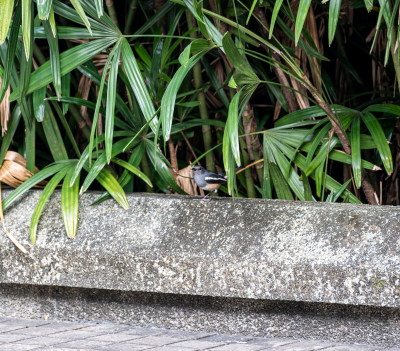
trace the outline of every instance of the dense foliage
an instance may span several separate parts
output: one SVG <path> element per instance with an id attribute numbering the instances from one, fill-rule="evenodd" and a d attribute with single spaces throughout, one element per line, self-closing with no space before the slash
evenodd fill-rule
<path id="1" fill-rule="evenodd" d="M 399 33 L 398 22 L 399 1 L 327 1 L 295 0 L 286 2 L 265 0 L 151 1 L 72 0 L 68 2 L 53 0 L 5 0 L 1 2 L 0 51 L 2 84 L 0 92 L 3 135 L 0 152 L 1 180 L 12 185 L 22 184 L 2 202 L 5 209 L 32 186 L 41 185 L 44 189 L 31 222 L 31 240 L 35 243 L 37 223 L 47 200 L 55 188 L 61 183 L 63 216 L 68 236 L 75 237 L 77 228 L 79 194 L 91 188 L 107 190 L 96 203 L 112 197 L 126 209 L 129 205 L 124 191 L 141 191 L 197 193 L 190 178 L 190 164 L 200 163 L 208 169 L 227 172 L 228 183 L 221 191 L 234 196 L 399 205 L 398 174 L 400 138 L 398 81 L 400 77 Z M 236 166 L 249 166 L 241 174 L 235 175 Z"/>

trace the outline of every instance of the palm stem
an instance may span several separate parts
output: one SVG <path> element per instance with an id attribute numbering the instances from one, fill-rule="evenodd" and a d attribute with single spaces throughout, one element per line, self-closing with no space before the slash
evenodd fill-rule
<path id="1" fill-rule="evenodd" d="M 210 150 L 212 147 L 212 136 L 210 126 L 206 125 L 202 126 L 203 138 L 204 146 L 205 150 Z M 198 100 L 200 104 L 199 109 L 201 119 L 208 119 L 209 117 L 207 109 L 205 96 L 203 91 L 198 92 Z M 193 68 L 193 73 L 195 89 L 198 89 L 202 87 L 203 83 L 201 71 L 201 67 L 200 63 L 196 63 Z M 206 156 L 206 167 L 208 170 L 215 171 L 214 156 L 212 152 L 208 152 Z M 186 16 L 189 30 L 193 30 L 193 18 L 189 10 L 186 11 Z M 189 34 L 193 38 L 197 38 L 195 31 Z"/>

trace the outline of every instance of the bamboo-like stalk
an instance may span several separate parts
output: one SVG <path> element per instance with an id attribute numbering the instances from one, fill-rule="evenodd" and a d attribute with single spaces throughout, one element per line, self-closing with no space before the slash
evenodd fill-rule
<path id="1" fill-rule="evenodd" d="M 396 40 L 391 40 L 391 53 L 393 60 L 393 65 L 396 73 L 397 85 L 400 93 L 400 53 L 398 47 L 396 51 Z M 393 27 L 392 31 L 391 36 L 392 34 L 392 38 L 397 38 L 397 34 L 395 29 Z"/>
<path id="2" fill-rule="evenodd" d="M 113 22 L 118 26 L 118 21 L 117 14 L 115 9 L 113 0 L 107 0 L 105 1 L 108 13 Z"/>
<path id="3" fill-rule="evenodd" d="M 130 2 L 127 18 L 125 23 L 124 32 L 126 34 L 131 34 L 131 30 L 135 16 L 138 3 L 138 0 L 131 0 L 131 4 Z"/>
<path id="4" fill-rule="evenodd" d="M 146 153 L 144 153 L 142 158 L 141 161 L 142 170 L 151 181 L 153 181 L 152 173 L 151 171 L 150 162 Z M 146 183 L 146 192 L 154 192 L 154 189 L 151 187 Z"/>
<path id="5" fill-rule="evenodd" d="M 78 126 L 82 133 L 88 141 L 90 140 L 90 136 L 91 132 L 90 128 L 89 128 L 80 113 L 80 112 L 76 106 L 72 104 L 69 104 L 69 111 L 75 120 L 78 125 Z"/>
<path id="6" fill-rule="evenodd" d="M 257 161 L 260 159 L 259 152 L 261 149 L 261 145 L 257 135 L 249 135 L 252 133 L 256 132 L 256 123 L 254 117 L 253 111 L 251 105 L 247 103 L 242 115 L 243 119 L 243 124 L 246 137 L 247 150 L 249 154 L 250 161 Z M 260 168 L 256 168 L 256 171 L 259 182 L 262 186 L 263 180 L 263 172 Z"/>
<path id="7" fill-rule="evenodd" d="M 212 136 L 210 126 L 206 125 L 202 126 L 203 138 L 204 146 L 205 150 L 210 150 L 212 147 Z M 199 109 L 201 119 L 208 119 L 209 117 L 207 109 L 205 96 L 203 91 L 198 92 L 198 100 L 200 104 Z M 201 88 L 203 84 L 201 70 L 201 63 L 196 63 L 193 68 L 193 74 L 195 89 Z M 215 171 L 214 157 L 213 152 L 209 152 L 206 156 L 206 168 L 211 171 Z M 188 29 L 191 30 L 194 28 L 193 23 L 193 18 L 189 10 L 186 10 L 186 14 Z M 197 38 L 197 34 L 193 32 L 189 34 L 193 38 Z"/>
<path id="8" fill-rule="evenodd" d="M 30 126 L 26 125 L 25 128 L 25 140 L 26 150 L 25 150 L 27 162 L 26 165 L 27 170 L 28 170 L 33 173 L 35 172 L 35 153 L 36 131 L 36 122 L 35 118 L 33 118 Z"/>
<path id="9" fill-rule="evenodd" d="M 246 186 L 247 196 L 250 198 L 255 198 L 257 197 L 253 179 L 252 176 L 250 167 L 244 170 L 245 174 L 245 176 Z M 249 158 L 248 154 L 245 149 L 246 149 L 246 144 L 242 138 L 240 138 L 239 141 L 243 162 L 246 166 L 249 162 Z"/>

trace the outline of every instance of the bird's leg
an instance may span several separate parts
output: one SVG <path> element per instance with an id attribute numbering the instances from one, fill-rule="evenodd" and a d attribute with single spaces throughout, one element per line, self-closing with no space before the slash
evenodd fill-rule
<path id="1" fill-rule="evenodd" d="M 213 196 L 210 194 L 217 193 L 217 189 L 211 191 L 203 197 L 202 200 L 206 201 L 210 201 L 211 200 L 211 196 Z"/>

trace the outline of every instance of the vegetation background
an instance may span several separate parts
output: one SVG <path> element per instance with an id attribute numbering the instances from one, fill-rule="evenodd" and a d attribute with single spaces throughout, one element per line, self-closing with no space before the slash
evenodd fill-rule
<path id="1" fill-rule="evenodd" d="M 57 186 L 61 186 L 63 214 L 67 235 L 72 238 L 77 232 L 79 195 L 89 189 L 105 189 L 96 204 L 112 197 L 125 209 L 129 206 L 125 192 L 138 191 L 197 194 L 191 178 L 190 165 L 201 164 L 210 170 L 227 172 L 228 182 L 221 192 L 232 196 L 399 205 L 400 124 L 399 87 L 400 72 L 399 35 L 399 0 L 329 0 L 325 1 L 297 0 L 211 0 L 205 1 L 127 0 L 123 1 L 101 0 L 3 0 L 0 4 L 1 119 L 0 180 L 16 188 L 2 203 L 4 211 L 32 186 L 44 187 L 32 219 L 30 234 L 33 243 L 36 239 L 37 225 L 46 201 Z M 247 167 L 239 175 L 234 174 L 237 166 Z"/>

